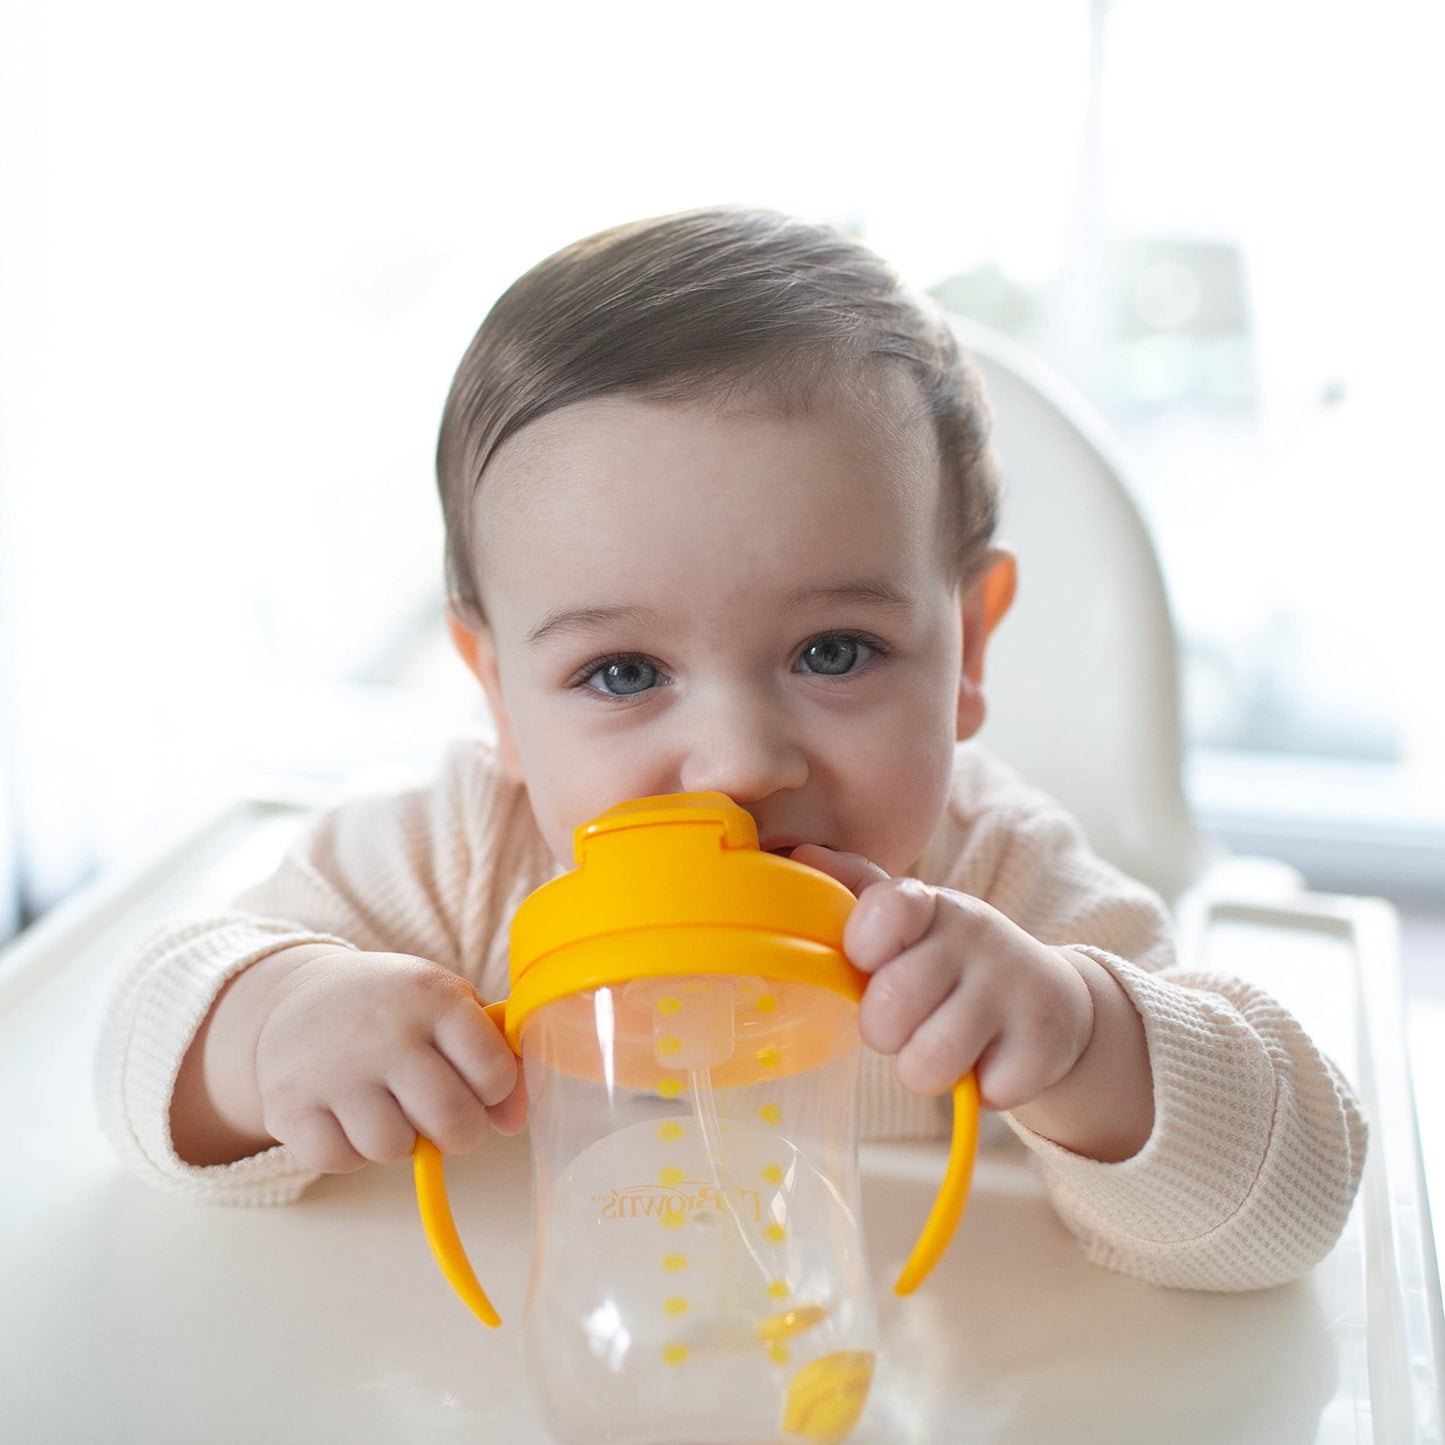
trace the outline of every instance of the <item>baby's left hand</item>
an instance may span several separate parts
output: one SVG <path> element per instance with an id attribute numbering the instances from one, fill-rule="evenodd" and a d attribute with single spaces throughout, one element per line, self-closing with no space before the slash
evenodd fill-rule
<path id="1" fill-rule="evenodd" d="M 859 1025 L 864 1041 L 879 1052 L 894 1055 L 898 1080 L 913 1092 L 929 1095 L 945 1092 L 970 1069 L 975 1071 L 982 1105 L 993 1110 L 1015 1109 L 1030 1102 L 1070 1073 L 1092 1041 L 1095 1022 L 1094 996 L 1069 950 L 1043 945 L 993 907 L 973 897 L 908 878 L 893 879 L 864 857 L 804 844 L 793 851 L 793 858 L 837 878 L 859 896 L 844 932 L 844 950 L 854 966 L 871 975 L 860 1006 Z"/>

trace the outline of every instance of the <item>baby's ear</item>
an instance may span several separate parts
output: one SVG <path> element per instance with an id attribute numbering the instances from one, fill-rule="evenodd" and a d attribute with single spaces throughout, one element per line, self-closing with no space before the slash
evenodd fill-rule
<path id="1" fill-rule="evenodd" d="M 1017 562 L 1013 553 L 1002 547 L 990 548 L 982 568 L 962 594 L 960 600 L 962 623 L 962 658 L 956 731 L 957 740 L 962 741 L 974 735 L 982 725 L 985 714 L 983 687 L 984 658 L 987 642 L 1013 601 L 1017 585 Z"/>
<path id="2" fill-rule="evenodd" d="M 479 669 L 477 632 L 483 624 L 471 624 L 463 618 L 463 613 L 456 602 L 448 602 L 445 611 L 448 630 L 455 648 L 469 670 L 480 678 Z"/>
<path id="3" fill-rule="evenodd" d="M 498 662 L 494 638 L 485 622 L 465 620 L 456 604 L 449 601 L 446 610 L 447 624 L 454 646 L 465 663 L 481 683 L 498 735 L 498 757 L 504 771 L 516 781 L 524 781 L 510 716 L 503 699 Z"/>
<path id="4" fill-rule="evenodd" d="M 982 577 L 986 633 L 989 638 L 1010 607 L 1016 594 L 1018 573 L 1017 560 L 1013 552 L 1003 547 L 990 548 L 988 568 Z"/>

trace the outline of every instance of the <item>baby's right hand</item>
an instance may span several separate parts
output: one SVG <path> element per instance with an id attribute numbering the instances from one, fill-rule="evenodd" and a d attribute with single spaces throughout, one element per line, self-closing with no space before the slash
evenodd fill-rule
<path id="1" fill-rule="evenodd" d="M 465 979 L 410 955 L 337 950 L 307 959 L 276 983 L 256 1037 L 256 1080 L 265 1128 L 306 1168 L 339 1173 L 409 1156 L 419 1133 L 433 1141 L 444 1154 L 465 1153 L 480 1144 L 491 1125 L 503 1134 L 516 1134 L 526 1123 L 526 1099 L 516 1058 Z"/>

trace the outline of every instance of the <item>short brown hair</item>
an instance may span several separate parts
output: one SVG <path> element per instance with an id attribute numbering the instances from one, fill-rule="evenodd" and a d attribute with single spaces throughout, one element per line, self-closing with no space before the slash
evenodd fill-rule
<path id="1" fill-rule="evenodd" d="M 473 504 L 484 470 L 501 445 L 529 422 L 572 403 L 620 391 L 677 400 L 766 388 L 782 400 L 833 369 L 873 361 L 899 365 L 916 382 L 924 414 L 933 421 L 949 519 L 951 561 L 959 580 L 970 577 L 994 533 L 998 508 L 996 471 L 988 446 L 988 417 L 977 375 L 933 303 L 904 289 L 894 272 L 866 247 L 835 229 L 767 211 L 714 207 L 623 225 L 573 243 L 524 274 L 496 301 L 462 359 L 446 402 L 438 443 L 437 474 L 447 533 L 447 583 L 452 602 L 477 622 L 483 615 L 472 555 Z"/>

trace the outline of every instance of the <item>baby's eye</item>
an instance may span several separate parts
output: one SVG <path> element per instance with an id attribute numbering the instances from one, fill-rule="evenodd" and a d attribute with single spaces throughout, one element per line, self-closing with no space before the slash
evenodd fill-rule
<path id="1" fill-rule="evenodd" d="M 798 662 L 800 670 L 826 676 L 841 676 L 853 671 L 868 661 L 877 650 L 859 637 L 846 634 L 827 634 L 811 641 L 803 649 Z"/>
<path id="2" fill-rule="evenodd" d="M 623 697 L 637 695 L 658 686 L 663 680 L 660 670 L 643 656 L 620 656 L 601 661 L 577 680 L 579 684 L 609 696 Z"/>

